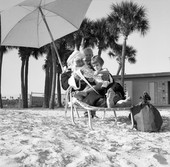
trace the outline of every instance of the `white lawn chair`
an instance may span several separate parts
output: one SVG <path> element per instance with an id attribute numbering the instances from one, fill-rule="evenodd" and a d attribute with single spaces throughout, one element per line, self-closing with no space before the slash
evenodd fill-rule
<path id="1" fill-rule="evenodd" d="M 72 122 L 75 126 L 76 122 L 75 124 L 75 116 L 74 112 L 76 112 L 78 118 L 79 118 L 79 114 L 77 106 L 78 107 L 80 107 L 87 111 L 88 115 L 88 124 L 90 129 L 93 130 L 92 123 L 91 112 L 89 111 L 94 110 L 97 112 L 98 111 L 103 111 L 104 113 L 102 120 L 103 119 L 105 118 L 106 111 L 112 111 L 114 112 L 115 120 L 115 124 L 117 124 L 117 118 L 116 111 L 125 110 L 129 110 L 130 112 L 130 107 L 118 107 L 116 106 L 112 108 L 99 107 L 91 106 L 81 101 L 74 97 L 74 92 L 72 87 L 71 86 L 67 89 L 66 94 L 66 99 L 65 112 L 65 116 L 66 116 L 68 108 L 69 107 L 70 107 L 71 117 Z M 134 124 L 132 116 L 132 114 L 129 115 L 131 115 L 132 127 L 133 129 Z"/>

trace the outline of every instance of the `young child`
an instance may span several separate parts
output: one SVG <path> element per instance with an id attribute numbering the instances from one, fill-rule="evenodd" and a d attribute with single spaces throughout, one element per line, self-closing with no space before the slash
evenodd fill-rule
<path id="1" fill-rule="evenodd" d="M 80 91 L 78 92 L 76 97 L 80 100 L 84 97 L 87 96 L 88 93 L 92 91 L 95 91 L 99 93 L 97 94 L 99 94 L 105 90 L 110 82 L 112 82 L 112 77 L 111 79 L 109 71 L 105 68 L 103 68 L 104 61 L 101 57 L 97 55 L 97 56 L 92 57 L 91 62 L 92 65 L 94 69 L 95 70 L 93 74 L 93 78 L 95 83 L 96 84 L 91 87 L 87 85 L 85 89 L 82 91 Z"/>
<path id="2" fill-rule="evenodd" d="M 96 83 L 96 89 L 100 89 L 99 90 L 103 88 L 106 88 L 109 84 L 111 81 L 111 77 L 109 72 L 108 69 L 104 68 L 103 67 L 104 61 L 100 56 L 96 55 L 97 56 L 92 57 L 91 63 L 95 71 L 94 73 L 94 77 L 93 77 Z"/>

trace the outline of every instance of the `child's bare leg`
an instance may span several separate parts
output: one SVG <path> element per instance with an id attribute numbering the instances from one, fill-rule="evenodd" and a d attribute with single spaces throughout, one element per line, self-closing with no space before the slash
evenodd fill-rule
<path id="1" fill-rule="evenodd" d="M 107 92 L 107 98 L 106 103 L 107 101 L 107 107 L 110 108 L 114 107 L 115 103 L 114 105 L 114 100 L 113 99 L 115 95 L 115 93 L 110 87 Z"/>

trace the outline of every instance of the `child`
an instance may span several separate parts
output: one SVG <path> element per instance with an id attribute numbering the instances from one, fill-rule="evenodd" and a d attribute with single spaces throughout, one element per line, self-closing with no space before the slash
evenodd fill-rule
<path id="1" fill-rule="evenodd" d="M 99 89 L 106 88 L 112 80 L 109 72 L 108 69 L 104 68 L 103 69 L 104 60 L 99 56 L 97 55 L 93 57 L 92 58 L 91 62 L 94 69 L 95 70 L 94 75 L 94 79 L 96 83 L 96 88 Z"/>
<path id="2" fill-rule="evenodd" d="M 94 69 L 95 70 L 93 74 L 93 78 L 95 83 L 96 84 L 92 86 L 94 87 L 85 86 L 87 87 L 82 91 L 80 91 L 78 92 L 76 97 L 80 100 L 84 97 L 87 96 L 88 93 L 92 91 L 97 91 L 99 95 L 100 93 L 104 94 L 103 93 L 109 84 L 111 81 L 112 83 L 112 77 L 111 79 L 109 71 L 105 68 L 103 68 L 104 61 L 103 60 L 100 56 L 97 55 L 97 56 L 92 57 L 91 63 Z"/>

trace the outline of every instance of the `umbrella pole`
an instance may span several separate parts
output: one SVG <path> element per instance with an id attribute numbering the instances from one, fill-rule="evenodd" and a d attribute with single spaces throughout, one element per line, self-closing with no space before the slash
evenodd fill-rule
<path id="1" fill-rule="evenodd" d="M 39 6 L 39 10 L 42 16 L 44 22 L 46 26 L 52 41 L 53 46 L 55 51 L 57 55 L 58 60 L 61 67 L 63 73 L 63 68 L 59 54 L 57 48 L 55 44 L 54 39 L 51 32 L 47 22 L 44 14 L 43 13 L 41 8 Z"/>

